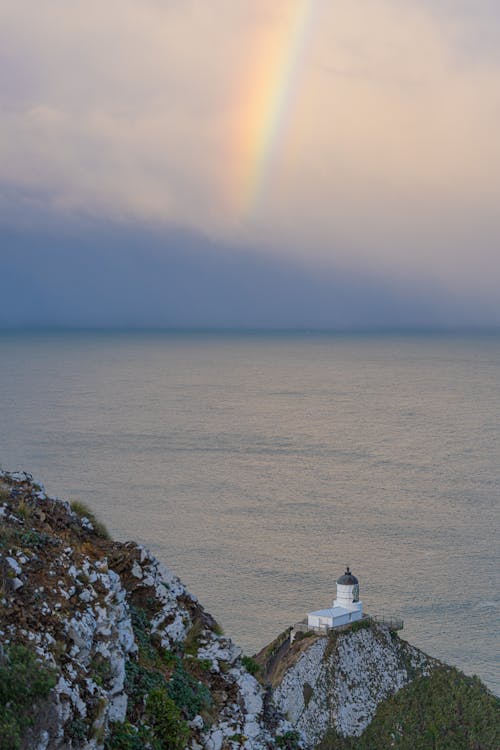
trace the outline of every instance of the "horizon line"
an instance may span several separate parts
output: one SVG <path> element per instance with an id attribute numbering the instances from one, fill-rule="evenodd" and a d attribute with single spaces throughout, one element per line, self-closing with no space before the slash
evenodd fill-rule
<path id="1" fill-rule="evenodd" d="M 5 326 L 0 324 L 0 334 L 31 333 L 153 333 L 174 334 L 237 334 L 241 335 L 264 334 L 338 335 L 367 335 L 380 334 L 393 335 L 410 334 L 414 335 L 447 334 L 469 334 L 500 335 L 500 325 L 460 325 L 420 326 L 416 325 L 392 326 L 351 326 L 345 327 L 323 326 L 206 326 L 104 325 L 9 325 Z"/>

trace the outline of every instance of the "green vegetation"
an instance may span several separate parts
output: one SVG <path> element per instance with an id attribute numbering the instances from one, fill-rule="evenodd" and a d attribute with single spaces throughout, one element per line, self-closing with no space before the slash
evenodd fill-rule
<path id="1" fill-rule="evenodd" d="M 371 724 L 359 738 L 342 738 L 331 732 L 319 746 L 319 750 L 381 750 L 389 747 L 395 750 L 491 750 L 500 746 L 500 701 L 487 690 L 477 677 L 467 677 L 454 668 L 443 666 L 434 670 L 429 677 L 418 677 L 407 686 L 380 705 Z"/>
<path id="2" fill-rule="evenodd" d="M 282 735 L 276 737 L 276 741 L 277 747 L 282 748 L 285 750 L 299 750 L 300 744 L 300 735 L 298 731 L 293 730 L 287 732 Z"/>
<path id="3" fill-rule="evenodd" d="M 96 684 L 100 686 L 107 686 L 112 677 L 111 668 L 111 664 L 108 658 L 104 657 L 99 653 L 94 656 L 90 665 L 91 674 Z"/>
<path id="4" fill-rule="evenodd" d="M 39 532 L 34 529 L 28 529 L 28 530 L 20 534 L 19 539 L 21 546 L 37 549 L 41 549 L 49 545 L 57 546 L 61 544 L 60 540 L 44 532 Z"/>
<path id="5" fill-rule="evenodd" d="M 86 739 L 88 730 L 88 724 L 83 719 L 79 717 L 75 717 L 69 723 L 66 728 L 66 735 L 73 740 L 78 742 L 82 742 Z"/>
<path id="6" fill-rule="evenodd" d="M 36 703 L 47 698 L 51 689 L 56 685 L 56 674 L 54 670 L 40 663 L 32 650 L 20 645 L 8 647 L 0 661 L 0 747 L 4 750 L 17 750 L 21 747 L 22 739 L 28 729 L 33 726 L 35 713 L 32 709 Z"/>
<path id="7" fill-rule="evenodd" d="M 150 624 L 148 615 L 144 609 L 131 605 L 130 608 L 131 619 L 134 635 L 139 648 L 139 655 L 140 661 L 145 661 L 153 663 L 157 662 L 157 652 L 151 642 L 150 633 Z"/>
<path id="8" fill-rule="evenodd" d="M 240 743 L 238 744 L 243 745 L 246 740 L 246 736 L 241 733 L 235 733 L 229 737 L 229 740 L 233 742 Z"/>
<path id="9" fill-rule="evenodd" d="M 349 633 L 360 631 L 358 630 L 370 629 L 371 625 L 371 619 L 365 618 L 354 622 L 350 624 L 349 629 Z"/>
<path id="10" fill-rule="evenodd" d="M 199 641 L 202 631 L 202 624 L 200 620 L 195 620 L 192 625 L 186 636 L 184 643 L 184 653 L 192 656 L 196 656 L 199 648 Z"/>
<path id="11" fill-rule="evenodd" d="M 168 695 L 190 720 L 202 711 L 210 707 L 211 703 L 211 695 L 207 687 L 190 675 L 186 670 L 183 662 L 176 656 L 176 664 L 171 678 L 168 684 Z"/>
<path id="12" fill-rule="evenodd" d="M 209 672 L 212 666 L 212 663 L 210 659 L 196 659 L 197 664 L 203 672 Z"/>
<path id="13" fill-rule="evenodd" d="M 212 628 L 213 632 L 217 635 L 221 636 L 224 635 L 224 631 L 222 626 L 217 622 L 216 621 Z"/>
<path id="14" fill-rule="evenodd" d="M 122 724 L 117 722 L 112 725 L 110 734 L 104 743 L 105 750 L 143 750 L 147 747 L 151 747 L 155 750 L 161 746 L 155 743 L 154 737 L 150 728 L 143 725 L 136 727 L 127 721 Z"/>
<path id="15" fill-rule="evenodd" d="M 249 673 L 254 676 L 258 674 L 261 670 L 260 666 L 252 657 L 246 656 L 242 656 L 241 660 L 242 664 Z"/>
<path id="16" fill-rule="evenodd" d="M 91 523 L 97 536 L 104 539 L 110 539 L 109 533 L 104 524 L 97 519 L 95 515 L 87 505 L 79 501 L 72 501 L 70 504 L 72 511 L 80 518 L 86 517 Z"/>
<path id="17" fill-rule="evenodd" d="M 39 532 L 34 529 L 24 530 L 5 525 L 0 528 L 0 549 L 10 549 L 15 550 L 25 548 L 40 550 L 48 546 L 60 546 L 61 540 L 44 532 Z"/>
<path id="18" fill-rule="evenodd" d="M 138 750 L 147 747 L 157 750 L 174 750 L 185 747 L 189 732 L 187 721 L 202 711 L 206 714 L 211 705 L 211 695 L 209 689 L 189 672 L 203 676 L 211 662 L 197 659 L 190 654 L 186 656 L 175 654 L 161 647 L 151 629 L 148 613 L 142 607 L 131 606 L 131 617 L 135 637 L 139 647 L 138 661 L 131 660 L 126 663 L 125 689 L 129 697 L 126 723 L 113 725 L 111 735 L 106 742 L 105 750 Z M 193 633 L 193 645 L 199 635 Z"/>
<path id="19" fill-rule="evenodd" d="M 158 747 L 164 750 L 183 750 L 189 735 L 189 729 L 187 724 L 182 718 L 180 710 L 172 698 L 168 696 L 165 690 L 159 689 L 154 689 L 148 696 L 146 707 L 147 714 L 153 730 L 159 741 Z"/>
<path id="20" fill-rule="evenodd" d="M 166 681 L 164 676 L 161 672 L 147 668 L 138 662 L 132 661 L 128 661 L 125 666 L 126 677 L 125 680 L 125 689 L 131 703 L 130 708 L 138 703 L 142 703 L 146 695 L 152 690 L 159 687 L 163 689 L 166 685 Z"/>

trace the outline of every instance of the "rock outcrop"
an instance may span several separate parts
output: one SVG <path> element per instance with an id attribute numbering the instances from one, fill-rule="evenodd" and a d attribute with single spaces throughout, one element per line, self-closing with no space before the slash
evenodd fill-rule
<path id="1" fill-rule="evenodd" d="M 0 604 L 0 640 L 4 662 L 13 646 L 31 649 L 40 666 L 53 676 L 53 686 L 36 714 L 44 718 L 42 722 L 26 716 L 17 732 L 12 730 L 11 746 L 42 750 L 81 748 L 87 750 L 118 747 L 184 748 L 216 750 L 243 747 L 252 750 L 275 747 L 282 737 L 290 736 L 291 725 L 273 710 L 271 723 L 266 717 L 266 690 L 244 667 L 241 649 L 223 634 L 215 621 L 172 572 L 140 545 L 110 541 L 102 528 L 84 508 L 48 496 L 28 473 L 0 473 L 0 573 L 2 586 Z M 12 722 L 19 720 L 12 711 Z"/>
<path id="2" fill-rule="evenodd" d="M 331 632 L 330 636 L 306 635 L 290 645 L 286 639 L 263 650 L 257 658 L 274 689 L 274 699 L 277 707 L 301 733 L 308 747 L 313 747 L 323 739 L 329 730 L 343 737 L 356 737 L 361 735 L 372 719 L 379 704 L 402 688 L 418 675 L 428 675 L 439 663 L 401 639 L 387 627 L 364 619 L 347 628 Z"/>

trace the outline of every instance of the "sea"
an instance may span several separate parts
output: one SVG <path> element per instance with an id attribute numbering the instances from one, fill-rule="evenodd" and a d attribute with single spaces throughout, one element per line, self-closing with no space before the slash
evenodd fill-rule
<path id="1" fill-rule="evenodd" d="M 426 652 L 480 678 L 500 695 L 499 645 L 500 334 L 450 333 L 375 334 L 119 331 L 23 331 L 0 334 L 0 466 L 6 470 L 29 470 L 53 495 L 87 502 L 117 539 L 142 542 L 173 569 L 234 640 L 251 655 L 309 611 L 332 605 L 337 579 L 348 564 L 359 580 L 364 610 L 374 615 L 404 619 L 403 637 Z"/>

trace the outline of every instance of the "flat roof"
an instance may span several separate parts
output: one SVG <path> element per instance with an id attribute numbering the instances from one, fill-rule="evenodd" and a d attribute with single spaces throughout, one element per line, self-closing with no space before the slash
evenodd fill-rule
<path id="1" fill-rule="evenodd" d="M 337 606 L 337 607 L 320 610 L 308 613 L 308 616 L 329 617 L 337 617 L 357 610 L 352 610 Z"/>

